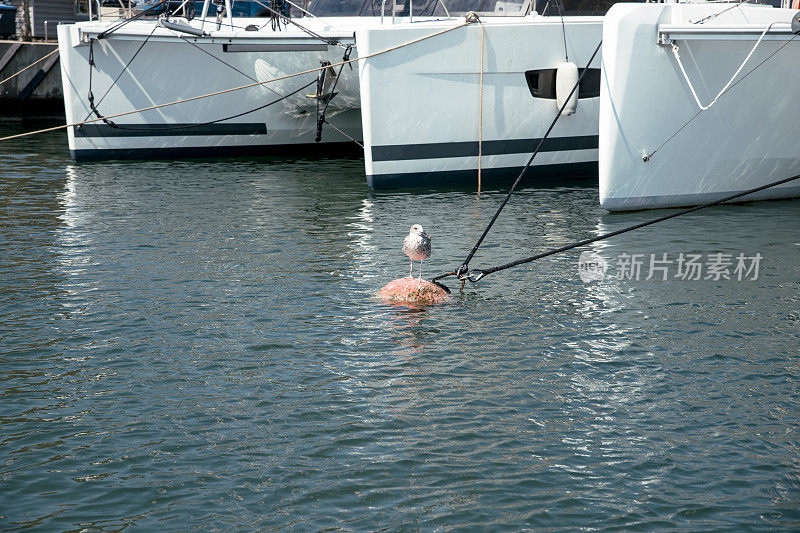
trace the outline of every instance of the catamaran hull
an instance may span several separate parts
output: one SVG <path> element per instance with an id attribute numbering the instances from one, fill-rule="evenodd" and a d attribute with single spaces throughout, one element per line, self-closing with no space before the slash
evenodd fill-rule
<path id="1" fill-rule="evenodd" d="M 133 22 L 109 36 L 98 39 L 98 22 L 58 26 L 59 44 L 67 124 L 73 124 L 104 117 L 68 130 L 69 148 L 74 160 L 133 159 L 251 155 L 340 153 L 342 149 L 352 150 L 350 138 L 361 139 L 361 127 L 357 76 L 354 69 L 343 68 L 325 118 L 343 133 L 324 124 L 321 143 L 315 142 L 317 126 L 316 71 L 257 86 L 259 83 L 319 67 L 322 61 L 337 63 L 343 59 L 344 47 L 327 44 L 304 34 L 281 32 L 271 35 L 239 31 L 240 35 L 194 36 L 172 31 L 149 22 Z M 162 107 L 157 106 L 221 91 L 218 95 Z M 223 92 L 242 85 L 254 85 L 245 89 Z M 339 68 L 328 72 L 328 89 L 332 73 L 339 74 Z M 90 89 L 94 97 L 94 111 L 89 100 Z M 90 68 L 90 54 L 95 64 Z"/>
<path id="2" fill-rule="evenodd" d="M 513 21 L 487 18 L 482 24 L 470 24 L 391 52 L 362 60 L 360 74 L 365 164 L 368 184 L 375 189 L 412 187 L 477 186 L 479 166 L 481 184 L 509 182 L 518 175 L 556 115 L 559 107 L 553 94 L 534 97 L 525 72 L 550 74 L 568 60 L 583 69 L 600 42 L 602 27 L 600 17 L 564 17 L 563 27 L 561 18 L 532 16 Z M 575 113 L 561 117 L 528 172 L 526 183 L 565 178 L 597 177 L 597 148 L 598 86 L 593 95 L 589 86 L 579 97 Z M 454 27 L 454 21 L 405 26 L 363 28 L 356 35 L 362 57 Z M 591 66 L 599 84 L 599 54 Z M 481 85 L 481 34 L 483 29 L 483 81 Z"/>
<path id="3" fill-rule="evenodd" d="M 749 5 L 707 4 L 617 4 L 607 13 L 603 35 L 603 82 L 601 88 L 599 164 L 599 194 L 602 207 L 614 211 L 700 204 L 800 174 L 800 156 L 796 134 L 800 118 L 795 89 L 800 86 L 800 42 L 791 32 L 789 23 L 796 11 Z M 800 182 L 792 182 L 747 196 L 742 201 L 800 196 Z M 708 106 L 727 84 L 753 48 L 754 52 L 730 86 L 710 108 L 702 111 L 688 84 L 693 86 L 701 105 Z M 773 24 L 759 45 L 755 46 L 768 24 Z M 679 62 L 671 44 L 676 44 Z"/>

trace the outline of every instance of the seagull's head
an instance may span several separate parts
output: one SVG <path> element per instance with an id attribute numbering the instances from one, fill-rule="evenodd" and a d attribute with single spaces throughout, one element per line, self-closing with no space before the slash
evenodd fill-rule
<path id="1" fill-rule="evenodd" d="M 416 235 L 420 235 L 424 234 L 424 231 L 422 226 L 418 224 L 413 224 L 410 229 L 410 233 Z"/>

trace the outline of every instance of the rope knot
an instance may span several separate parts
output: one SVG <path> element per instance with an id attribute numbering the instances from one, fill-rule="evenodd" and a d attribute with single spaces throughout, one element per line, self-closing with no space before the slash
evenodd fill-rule
<path id="1" fill-rule="evenodd" d="M 477 12 L 474 11 L 470 11 L 466 14 L 465 21 L 468 24 L 476 23 L 480 23 L 481 21 Z"/>

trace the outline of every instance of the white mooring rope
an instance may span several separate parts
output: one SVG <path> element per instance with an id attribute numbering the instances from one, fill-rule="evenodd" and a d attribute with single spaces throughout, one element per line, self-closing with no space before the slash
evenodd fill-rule
<path id="1" fill-rule="evenodd" d="M 58 47 L 56 49 L 29 65 L 8 77 L 0 81 L 0 85 L 1 85 L 10 80 L 37 64 L 43 61 L 59 51 Z"/>
<path id="2" fill-rule="evenodd" d="M 775 21 L 766 27 L 744 60 L 727 83 L 717 95 L 713 99 L 709 104 L 703 105 L 700 101 L 693 85 L 687 74 L 679 55 L 679 48 L 676 42 L 672 40 L 672 51 L 685 80 L 688 85 L 695 100 L 701 111 L 705 111 L 714 105 L 721 96 L 729 89 L 731 85 L 752 56 L 755 51 L 758 47 L 767 33 L 775 23 Z"/>
<path id="3" fill-rule="evenodd" d="M 481 193 L 482 183 L 482 128 L 483 106 L 483 89 L 484 67 L 484 45 L 485 29 L 483 23 L 475 11 L 471 11 L 466 14 L 465 19 L 466 24 L 479 24 L 481 31 L 479 62 L 480 67 L 479 72 L 479 116 L 478 133 L 477 186 L 477 192 Z"/>

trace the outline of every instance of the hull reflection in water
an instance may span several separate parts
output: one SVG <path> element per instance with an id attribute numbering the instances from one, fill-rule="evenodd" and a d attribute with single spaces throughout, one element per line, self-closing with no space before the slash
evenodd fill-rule
<path id="1" fill-rule="evenodd" d="M 446 304 L 410 309 L 377 300 L 373 295 L 388 280 L 408 272 L 408 258 L 399 251 L 399 239 L 417 222 L 435 236 L 435 253 L 424 264 L 429 275 L 452 269 L 494 213 L 503 193 L 370 193 L 358 179 L 361 162 L 344 160 L 279 162 L 215 161 L 70 164 L 61 133 L 10 142 L 0 170 L 0 330 L 2 337 L 0 496 L 4 529 L 208 529 L 210 524 L 245 530 L 317 529 L 504 529 L 741 530 L 790 529 L 799 521 L 797 437 L 800 433 L 798 268 L 800 201 L 716 207 L 592 247 L 612 264 L 620 254 L 761 253 L 765 258 L 758 281 L 606 280 L 584 284 L 577 269 L 579 251 L 499 273 Z M 652 218 L 652 213 L 609 214 L 597 205 L 597 188 L 522 189 L 506 209 L 474 261 L 477 268 L 502 263 Z"/>

